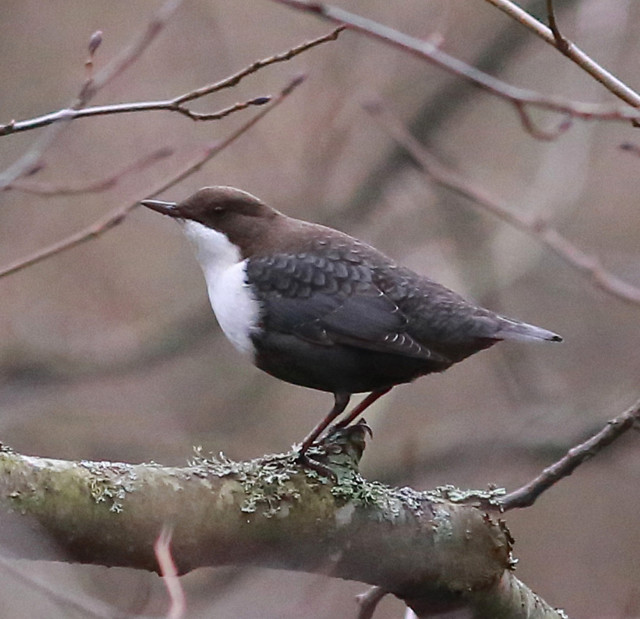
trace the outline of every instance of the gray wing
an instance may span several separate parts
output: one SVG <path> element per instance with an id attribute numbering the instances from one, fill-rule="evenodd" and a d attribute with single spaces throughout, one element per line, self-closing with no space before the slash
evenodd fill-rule
<path id="1" fill-rule="evenodd" d="M 247 279 L 257 292 L 265 327 L 271 330 L 292 335 L 320 345 L 345 345 L 439 362 L 448 363 L 448 359 L 416 341 L 407 331 L 408 319 L 396 303 L 373 282 L 373 269 L 351 254 L 344 256 L 334 253 L 331 258 L 314 254 L 281 254 L 249 260 L 247 267 Z"/>

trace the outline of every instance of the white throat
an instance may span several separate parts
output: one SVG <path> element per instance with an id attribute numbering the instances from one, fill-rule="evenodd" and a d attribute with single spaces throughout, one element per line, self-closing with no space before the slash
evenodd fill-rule
<path id="1" fill-rule="evenodd" d="M 211 306 L 222 329 L 228 339 L 241 353 L 253 353 L 253 347 L 250 337 L 251 332 L 256 328 L 259 316 L 259 302 L 254 298 L 246 281 L 246 260 L 242 259 L 239 249 L 222 233 L 196 222 L 188 220 L 183 222 L 183 231 L 195 246 L 197 259 L 204 273 Z"/>

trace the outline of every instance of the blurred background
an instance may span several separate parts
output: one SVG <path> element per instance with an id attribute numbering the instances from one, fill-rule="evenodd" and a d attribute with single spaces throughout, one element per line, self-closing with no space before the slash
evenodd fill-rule
<path id="1" fill-rule="evenodd" d="M 502 344 L 440 374 L 395 389 L 365 415 L 374 432 L 361 466 L 367 478 L 424 489 L 445 483 L 482 488 L 491 483 L 514 490 L 637 399 L 640 371 L 640 308 L 608 295 L 536 242 L 427 179 L 362 107 L 379 97 L 439 159 L 524 216 L 541 215 L 620 278 L 640 287 L 639 157 L 622 143 L 640 143 L 640 131 L 622 123 L 578 122 L 557 141 L 537 141 L 523 129 L 512 107 L 417 59 L 347 31 L 339 39 L 249 77 L 237 86 L 192 105 L 202 112 L 278 91 L 299 71 L 309 78 L 286 102 L 206 166 L 160 197 L 178 201 L 204 185 L 221 184 L 243 188 L 290 215 L 332 225 L 374 244 L 392 257 L 497 311 L 552 329 L 566 337 L 563 345 Z M 106 235 L 0 280 L 0 440 L 21 452 L 58 458 L 185 464 L 195 446 L 241 460 L 284 450 L 304 436 L 332 404 L 332 396 L 279 382 L 256 369 L 225 340 L 208 306 L 203 278 L 187 242 L 173 222 L 139 208 Z M 530 509 L 509 513 L 506 520 L 516 540 L 517 575 L 552 604 L 563 607 L 572 617 L 623 618 L 640 616 L 639 438 L 637 434 L 624 438 L 547 493 Z M 171 147 L 173 155 L 128 175 L 103 192 L 42 196 L 12 188 L 0 195 L 0 268 L 64 238 L 119 207 L 142 199 L 212 142 L 224 138 L 256 112 L 255 108 L 214 123 L 197 123 L 176 114 L 157 112 L 80 119 L 63 130 L 43 155 L 43 168 L 22 183 L 76 186 L 104 179 L 160 148 Z M 99 70 L 143 30 L 160 1 L 3 0 L 0 4 L 0 122 L 24 119 L 60 109 L 74 99 L 84 79 L 88 39 L 96 29 L 105 33 L 94 63 Z M 332 26 L 268 1 L 193 0 L 180 6 L 156 41 L 136 63 L 96 96 L 93 105 L 165 99 L 221 79 L 253 62 L 330 31 Z M 461 0 L 343 0 L 340 5 L 416 36 L 440 41 L 443 50 L 514 85 L 582 101 L 618 101 L 566 58 L 486 3 Z M 197 570 L 183 578 L 190 617 L 354 617 L 354 596 L 367 586 L 314 575 L 230 568 Z M 0 603 L 2 617 L 90 617 L 47 592 L 112 604 L 113 616 L 165 614 L 168 599 L 158 576 L 132 570 L 16 561 L 2 568 Z M 640 87 L 640 4 L 631 0 L 557 1 L 561 30 L 631 87 Z M 43 129 L 1 138 L 0 170 L 14 163 L 43 134 Z M 387 598 L 375 618 L 401 618 L 404 605 Z M 545 2 L 522 2 L 535 16 L 545 19 Z M 554 128 L 559 118 L 535 113 L 541 128 Z"/>

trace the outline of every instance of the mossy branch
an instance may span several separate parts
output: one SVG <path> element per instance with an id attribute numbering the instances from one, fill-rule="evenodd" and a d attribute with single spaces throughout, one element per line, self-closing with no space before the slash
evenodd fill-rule
<path id="1" fill-rule="evenodd" d="M 332 433 L 311 455 L 333 471 L 335 482 L 298 465 L 294 452 L 242 462 L 196 456 L 188 467 L 178 468 L 147 464 L 134 465 L 106 462 L 66 461 L 24 456 L 4 447 L 0 451 L 0 541 L 4 552 L 16 556 L 158 570 L 153 544 L 164 526 L 172 527 L 171 554 L 181 574 L 202 566 L 249 565 L 315 572 L 377 585 L 404 600 L 422 618 L 439 609 L 470 607 L 477 617 L 543 618 L 565 616 L 540 600 L 512 575 L 511 538 L 503 523 L 492 519 L 479 505 L 491 498 L 492 492 L 462 492 L 449 486 L 426 492 L 393 488 L 361 478 L 357 467 L 364 448 L 365 426 L 358 425 Z M 49 543 L 34 543 L 34 535 L 44 534 Z"/>

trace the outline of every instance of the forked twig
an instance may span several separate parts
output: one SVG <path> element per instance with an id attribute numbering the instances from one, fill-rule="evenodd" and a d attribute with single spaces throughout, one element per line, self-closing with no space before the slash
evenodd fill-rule
<path id="1" fill-rule="evenodd" d="M 0 125 L 0 136 L 30 130 L 49 125 L 56 122 L 74 120 L 82 118 L 127 113 L 157 111 L 166 111 L 175 112 L 194 120 L 204 121 L 220 119 L 234 112 L 245 109 L 250 106 L 264 105 L 269 101 L 268 97 L 260 96 L 213 113 L 200 113 L 187 108 L 186 104 L 211 94 L 236 85 L 244 78 L 272 64 L 287 61 L 308 50 L 329 41 L 335 40 L 344 27 L 339 27 L 326 35 L 307 41 L 284 52 L 256 61 L 232 75 L 217 82 L 206 85 L 169 99 L 163 100 L 105 105 L 79 109 L 71 107 L 28 120 L 11 122 L 5 125 Z"/>
<path id="2" fill-rule="evenodd" d="M 55 243 L 9 265 L 0 270 L 0 277 L 7 276 L 101 235 L 121 222 L 131 210 L 137 206 L 138 201 L 123 207 L 116 208 L 101 219 L 84 229 L 59 242 Z M 272 100 L 263 109 L 224 140 L 207 146 L 203 154 L 146 197 L 154 197 L 197 171 L 222 150 L 232 143 L 252 127 L 270 111 L 281 103 L 304 80 L 304 76 L 297 76 Z M 344 28 L 340 27 L 325 35 L 303 43 L 284 52 L 255 62 L 225 79 L 180 96 L 176 99 L 180 105 L 195 98 L 235 85 L 244 77 L 268 65 L 288 60 L 301 53 L 322 43 L 335 40 Z M 108 73 L 97 82 L 99 86 L 117 73 L 113 71 Z M 263 104 L 268 102 L 262 98 L 257 104 Z M 127 63 L 119 63 L 120 70 Z M 87 93 L 92 90 L 87 85 Z M 39 162 L 41 152 L 37 158 Z"/>
<path id="3" fill-rule="evenodd" d="M 584 52 L 560 33 L 555 18 L 552 0 L 547 0 L 547 10 L 550 26 L 549 28 L 510 0 L 485 0 L 522 25 L 549 44 L 555 47 L 600 83 L 613 94 L 633 107 L 640 107 L 640 94 L 635 91 L 596 62 Z M 634 116 L 634 120 L 638 120 L 638 116 Z"/>
<path id="4" fill-rule="evenodd" d="M 554 37 L 557 49 L 566 55 L 569 55 L 570 44 L 564 36 L 560 32 L 556 19 L 553 0 L 547 0 L 547 10 L 549 27 Z"/>

